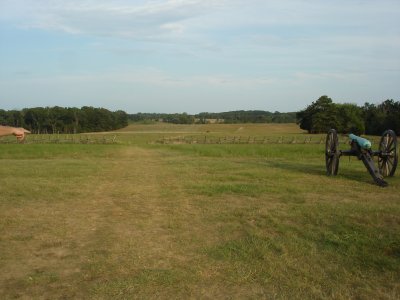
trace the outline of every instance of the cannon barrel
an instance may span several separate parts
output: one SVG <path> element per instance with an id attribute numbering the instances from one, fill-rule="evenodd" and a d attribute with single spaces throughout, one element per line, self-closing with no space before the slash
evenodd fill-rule
<path id="1" fill-rule="evenodd" d="M 357 142 L 357 144 L 361 147 L 359 148 L 366 149 L 370 149 L 371 147 L 372 146 L 370 141 L 364 138 L 357 136 L 353 134 L 349 134 L 349 138 L 353 141 Z"/>

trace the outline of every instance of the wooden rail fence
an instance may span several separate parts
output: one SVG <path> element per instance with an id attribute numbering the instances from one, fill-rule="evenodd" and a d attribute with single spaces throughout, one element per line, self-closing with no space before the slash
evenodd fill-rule
<path id="1" fill-rule="evenodd" d="M 326 137 L 287 137 L 281 136 L 277 137 L 247 136 L 227 136 L 221 137 L 209 136 L 206 135 L 202 136 L 190 136 L 168 137 L 164 137 L 156 141 L 156 143 L 161 144 L 325 144 Z M 346 137 L 344 137 L 339 140 L 340 145 L 345 145 L 349 143 L 349 139 Z"/>
<path id="2" fill-rule="evenodd" d="M 55 134 L 41 134 L 39 135 L 27 135 L 24 141 L 21 142 L 16 140 L 15 138 L 7 137 L 0 138 L 0 144 L 15 144 L 19 143 L 30 144 L 113 144 L 117 143 L 117 136 L 115 135 L 112 136 L 108 135 L 100 136 L 96 135 L 92 136 L 90 135 L 62 135 L 62 136 Z"/>

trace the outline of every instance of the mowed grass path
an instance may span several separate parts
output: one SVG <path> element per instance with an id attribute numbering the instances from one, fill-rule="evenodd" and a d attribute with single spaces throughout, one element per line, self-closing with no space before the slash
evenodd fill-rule
<path id="1" fill-rule="evenodd" d="M 57 299 L 61 298 L 98 299 L 157 298 L 272 298 L 285 299 L 326 298 L 396 299 L 400 297 L 400 182 L 398 177 L 389 179 L 390 187 L 383 189 L 374 185 L 360 162 L 342 159 L 340 173 L 336 179 L 324 176 L 323 145 L 133 145 L 0 145 L 0 294 L 3 299 L 22 298 Z"/>

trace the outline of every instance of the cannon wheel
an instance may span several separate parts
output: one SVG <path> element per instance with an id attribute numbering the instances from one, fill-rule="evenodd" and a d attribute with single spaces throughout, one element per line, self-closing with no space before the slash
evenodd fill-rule
<path id="1" fill-rule="evenodd" d="M 391 130 L 386 130 L 383 134 L 380 141 L 379 150 L 378 164 L 380 172 L 384 177 L 391 176 L 395 174 L 396 169 L 398 160 L 397 145 L 397 138 L 395 132 Z"/>
<path id="2" fill-rule="evenodd" d="M 336 130 L 332 129 L 328 131 L 328 133 L 326 139 L 325 157 L 327 174 L 329 176 L 333 175 L 337 175 L 338 170 L 339 166 L 339 149 L 338 151 L 339 145 L 338 136 Z"/>

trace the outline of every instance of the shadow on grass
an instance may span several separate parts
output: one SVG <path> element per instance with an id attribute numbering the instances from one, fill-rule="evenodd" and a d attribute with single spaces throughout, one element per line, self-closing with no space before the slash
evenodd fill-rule
<path id="1" fill-rule="evenodd" d="M 325 166 L 321 165 L 304 164 L 300 163 L 294 163 L 278 161 L 266 161 L 264 164 L 267 166 L 284 170 L 306 174 L 310 175 L 323 176 L 327 177 Z M 374 180 L 369 176 L 367 169 L 363 172 L 359 170 L 347 170 L 341 171 L 339 170 L 338 178 L 343 178 L 347 180 L 368 183 L 375 186 Z"/>

